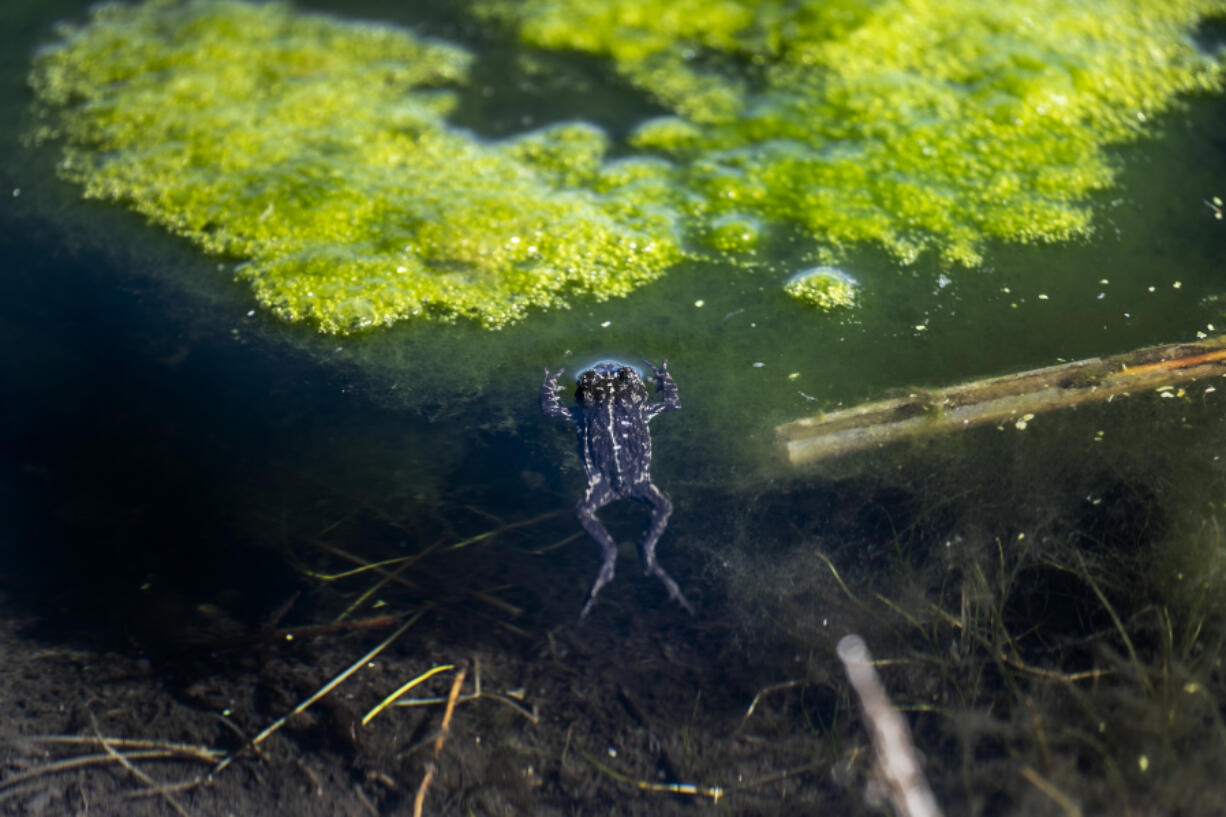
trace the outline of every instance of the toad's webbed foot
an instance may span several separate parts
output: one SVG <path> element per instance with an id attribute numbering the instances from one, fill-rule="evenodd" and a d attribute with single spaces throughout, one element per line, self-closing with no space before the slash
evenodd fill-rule
<path id="1" fill-rule="evenodd" d="M 652 483 L 648 482 L 641 486 L 634 497 L 651 506 L 651 517 L 648 528 L 644 533 L 639 546 L 639 555 L 641 563 L 646 573 L 659 579 L 666 586 L 670 599 L 675 601 L 689 613 L 695 615 L 694 609 L 682 593 L 678 585 L 658 563 L 655 552 L 658 542 L 666 527 L 672 511 L 672 502 Z"/>
<path id="2" fill-rule="evenodd" d="M 666 587 L 670 599 L 676 602 L 692 616 L 696 615 L 695 610 L 682 593 L 677 583 L 658 564 L 653 558 L 649 565 L 644 558 L 644 568 L 648 575 L 656 576 Z"/>

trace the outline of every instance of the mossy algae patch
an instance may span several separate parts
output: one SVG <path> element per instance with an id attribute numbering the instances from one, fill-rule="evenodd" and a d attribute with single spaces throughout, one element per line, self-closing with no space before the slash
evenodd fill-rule
<path id="1" fill-rule="evenodd" d="M 683 183 L 698 196 L 697 214 L 710 221 L 729 214 L 798 225 L 834 252 L 854 242 L 875 241 L 906 263 L 930 248 L 952 263 L 976 264 L 987 239 L 1041 243 L 1086 235 L 1092 230 L 1088 194 L 1111 184 L 1115 172 L 1103 146 L 1135 138 L 1179 93 L 1222 88 L 1222 60 L 1199 50 L 1191 36 L 1199 20 L 1226 13 L 1223 0 L 1025 0 L 984 4 L 973 0 L 683 0 L 486 0 L 484 11 L 514 21 L 526 42 L 540 47 L 584 51 L 609 58 L 626 78 L 677 114 L 643 124 L 631 141 L 681 163 Z"/>
<path id="2" fill-rule="evenodd" d="M 597 128 L 567 124 L 499 143 L 485 142 L 444 123 L 454 98 L 444 88 L 464 80 L 470 56 L 457 47 L 421 40 L 405 30 L 295 12 L 286 5 L 209 0 L 179 3 L 156 0 L 138 6 L 102 5 L 85 26 L 63 28 L 61 41 L 37 56 L 30 80 L 48 120 L 46 132 L 64 140 L 63 174 L 84 186 L 87 197 L 120 201 L 212 252 L 243 260 L 239 275 L 250 282 L 260 303 L 282 317 L 334 333 L 391 323 L 422 314 L 445 319 L 466 315 L 494 328 L 522 316 L 528 307 L 558 305 L 572 292 L 617 296 L 660 274 L 681 256 L 674 215 L 637 195 L 643 175 L 602 172 L 606 138 Z"/>
<path id="3" fill-rule="evenodd" d="M 1136 137 L 1179 93 L 1223 87 L 1221 56 L 1199 51 L 1190 35 L 1200 19 L 1226 12 L 1226 0 L 1030 0 L 986 6 L 966 0 L 894 0 L 810 2 L 729 0 L 488 0 L 477 7 L 515 20 L 524 39 L 535 46 L 583 51 L 603 57 L 672 113 L 639 123 L 613 161 L 606 133 L 586 123 L 567 123 L 497 142 L 448 125 L 454 85 L 465 82 L 471 55 L 456 47 L 420 39 L 407 31 L 232 0 L 150 1 L 138 6 L 105 5 L 37 57 L 31 77 L 49 132 L 64 140 L 62 171 L 92 197 L 120 201 L 215 253 L 235 258 L 260 303 L 282 316 L 335 334 L 420 316 L 448 320 L 463 316 L 498 328 L 537 306 L 562 306 L 574 295 L 621 296 L 689 255 L 770 266 L 780 237 L 809 236 L 819 263 L 836 263 L 847 246 L 875 241 L 905 264 L 932 250 L 953 264 L 977 264 L 986 241 L 1041 242 L 1088 235 L 1093 221 L 1087 195 L 1111 184 L 1115 170 L 1104 146 Z"/>
<path id="4" fill-rule="evenodd" d="M 800 301 L 826 311 L 853 307 L 856 301 L 857 283 L 853 278 L 838 268 L 829 266 L 820 266 L 796 274 L 784 285 L 785 292 Z"/>

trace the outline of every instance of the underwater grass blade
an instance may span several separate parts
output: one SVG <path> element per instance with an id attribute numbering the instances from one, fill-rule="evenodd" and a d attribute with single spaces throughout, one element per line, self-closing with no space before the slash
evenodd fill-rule
<path id="1" fill-rule="evenodd" d="M 1153 694 L 1153 685 L 1145 666 L 1141 661 L 1131 638 L 1114 608 L 1093 577 L 1080 553 L 1076 553 L 1080 571 L 1079 575 L 1091 588 L 1095 595 L 1110 617 L 1116 630 L 1124 644 L 1138 677 L 1147 692 Z"/>
<path id="2" fill-rule="evenodd" d="M 284 725 L 288 719 L 303 712 L 323 697 L 389 646 L 411 627 L 424 615 L 424 611 L 419 611 L 402 624 L 399 628 L 381 642 L 285 715 L 275 721 L 253 738 L 251 743 L 242 747 L 219 762 L 210 773 L 211 778 L 226 768 L 243 749 L 257 746 Z"/>
<path id="3" fill-rule="evenodd" d="M 367 713 L 361 720 L 361 724 L 365 726 L 376 716 L 406 692 L 435 675 L 456 668 L 452 663 L 434 667 L 410 680 L 398 688 Z"/>
<path id="4" fill-rule="evenodd" d="M 1029 766 L 1023 766 L 1020 773 L 1024 778 L 1050 799 L 1069 817 L 1082 817 L 1082 812 L 1075 802 L 1060 790 L 1052 783 Z"/>
<path id="5" fill-rule="evenodd" d="M 725 791 L 723 787 L 686 783 L 660 783 L 636 779 L 615 770 L 600 761 L 590 754 L 580 749 L 575 749 L 579 754 L 601 773 L 620 783 L 631 785 L 640 790 L 644 791 L 687 795 L 710 798 L 713 803 L 718 803 L 724 795 Z"/>

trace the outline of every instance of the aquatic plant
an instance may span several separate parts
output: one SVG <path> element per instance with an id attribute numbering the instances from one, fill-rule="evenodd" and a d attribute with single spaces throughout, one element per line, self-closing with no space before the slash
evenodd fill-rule
<path id="1" fill-rule="evenodd" d="M 615 296 L 657 276 L 681 256 L 673 218 L 634 193 L 642 182 L 637 174 L 598 174 L 606 146 L 605 134 L 590 125 L 563 125 L 498 143 L 484 142 L 443 122 L 454 98 L 439 87 L 464 80 L 470 56 L 454 46 L 424 41 L 403 30 L 295 12 L 285 5 L 202 0 L 179 4 L 155 1 L 140 6 L 100 6 L 87 25 L 64 29 L 60 43 L 37 56 L 30 82 L 50 115 L 50 129 L 66 143 L 61 172 L 84 186 L 86 196 L 122 202 L 210 251 L 246 260 L 238 275 L 251 283 L 259 302 L 287 320 L 308 322 L 327 333 L 344 332 L 426 314 L 446 319 L 464 314 L 494 328 L 521 316 L 529 306 L 558 306 L 568 292 Z"/>
<path id="2" fill-rule="evenodd" d="M 677 160 L 697 211 L 710 220 L 731 212 L 799 226 L 833 253 L 852 243 L 877 242 L 905 263 L 931 248 L 949 262 L 978 264 L 986 240 L 1055 241 L 1089 234 L 1092 220 L 1086 194 L 1111 184 L 1115 170 L 1103 146 L 1136 138 L 1178 93 L 1222 88 L 1221 57 L 1200 51 L 1190 34 L 1204 16 L 1226 14 L 1222 0 L 1037 0 L 987 4 L 964 0 L 839 0 L 819 3 L 776 0 L 486 0 L 485 13 L 513 21 L 524 40 L 538 47 L 582 51 L 610 58 L 623 76 L 676 114 L 644 123 L 630 138 L 635 147 Z"/>
<path id="3" fill-rule="evenodd" d="M 949 263 L 975 264 L 987 240 L 1052 241 L 1087 235 L 1092 227 L 1087 195 L 1112 183 L 1113 168 L 1104 146 L 1138 136 L 1181 92 L 1221 89 L 1222 63 L 1198 49 L 1189 33 L 1207 15 L 1226 13 L 1223 0 L 1040 0 L 985 6 L 965 0 L 793 3 L 740 0 L 487 0 L 477 11 L 512 22 L 530 46 L 583 51 L 609 60 L 626 79 L 671 112 L 638 124 L 614 161 L 604 131 L 579 121 L 493 142 L 447 123 L 456 87 L 466 81 L 471 54 L 391 26 L 364 24 L 237 0 L 151 0 L 139 6 L 104 5 L 36 57 L 31 78 L 48 135 L 63 139 L 62 173 L 93 197 L 123 203 L 209 251 L 241 261 L 238 274 L 274 314 L 336 334 L 417 317 L 471 317 L 488 327 L 501 327 L 535 307 L 563 306 L 576 294 L 608 299 L 656 278 L 685 256 L 769 262 L 762 248 L 798 235 L 827 264 L 853 243 L 876 242 L 905 263 L 932 249 Z"/>
<path id="4" fill-rule="evenodd" d="M 741 491 L 728 511 L 683 532 L 677 551 L 705 550 L 713 571 L 722 575 L 746 638 L 758 650 L 766 633 L 779 639 L 778 656 L 811 655 L 809 700 L 837 760 L 871 774 L 863 740 L 841 743 L 842 712 L 831 713 L 828 674 L 843 633 L 868 633 L 892 702 L 900 706 L 927 761 L 925 772 L 943 803 L 991 802 L 993 814 L 1100 814 L 1128 812 L 1216 814 L 1220 796 L 1201 794 L 1226 772 L 1226 724 L 1219 704 L 1226 692 L 1220 669 L 1226 612 L 1222 582 L 1226 575 L 1226 481 L 1209 451 L 1220 440 L 1218 392 L 1207 386 L 1176 398 L 1141 389 L 1129 399 L 1053 416 L 1025 433 L 986 427 L 905 450 L 881 448 L 757 492 Z M 1131 444 L 1139 427 L 1149 435 L 1144 446 Z M 776 707 L 787 693 L 775 685 Z"/>
<path id="5" fill-rule="evenodd" d="M 850 307 L 855 305 L 857 286 L 856 281 L 838 268 L 829 266 L 819 266 L 796 274 L 789 279 L 784 288 L 789 295 L 801 301 L 825 310 Z"/>

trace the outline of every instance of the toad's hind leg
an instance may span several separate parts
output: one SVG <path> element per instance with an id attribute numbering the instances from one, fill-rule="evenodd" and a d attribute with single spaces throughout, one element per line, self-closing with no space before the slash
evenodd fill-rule
<path id="1" fill-rule="evenodd" d="M 617 552 L 617 545 L 595 513 L 616 497 L 603 481 L 589 488 L 576 505 L 576 515 L 580 524 L 601 547 L 603 559 L 602 565 L 590 590 L 587 600 L 580 613 L 580 620 L 584 619 L 589 613 L 600 590 L 611 581 L 614 575 Z"/>
<path id="2" fill-rule="evenodd" d="M 643 482 L 633 493 L 634 498 L 651 506 L 651 517 L 648 527 L 639 543 L 639 554 L 641 563 L 646 573 L 659 579 L 666 586 L 670 598 L 674 600 L 693 616 L 694 610 L 676 583 L 659 564 L 655 554 L 656 546 L 666 527 L 672 511 L 672 503 L 652 482 Z"/>

